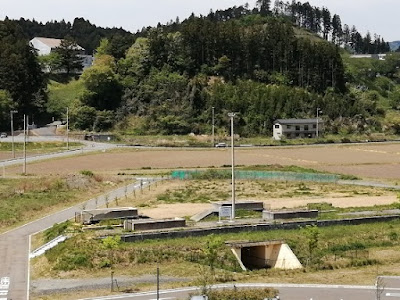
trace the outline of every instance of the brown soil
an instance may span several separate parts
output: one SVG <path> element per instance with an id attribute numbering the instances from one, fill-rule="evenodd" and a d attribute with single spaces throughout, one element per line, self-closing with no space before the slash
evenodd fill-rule
<path id="1" fill-rule="evenodd" d="M 236 149 L 236 165 L 263 165 L 270 164 L 293 165 L 308 167 L 329 172 L 348 174 L 359 176 L 395 180 L 400 178 L 400 143 L 391 144 L 339 145 L 292 147 L 274 147 L 251 149 Z M 230 149 L 200 149 L 196 150 L 186 149 L 158 149 L 156 150 L 128 150 L 73 157 L 35 163 L 28 166 L 28 172 L 35 174 L 62 174 L 75 173 L 86 168 L 95 172 L 119 172 L 130 169 L 153 168 L 188 168 L 230 165 Z M 18 172 L 19 168 L 10 168 L 7 172 Z"/>
<path id="2" fill-rule="evenodd" d="M 323 202 L 330 203 L 335 207 L 343 208 L 354 207 L 368 207 L 376 205 L 386 205 L 391 204 L 397 201 L 397 197 L 393 195 L 391 196 L 378 196 L 368 197 L 362 196 L 358 197 L 326 198 L 327 197 L 319 198 L 295 198 L 297 199 L 289 198 L 284 198 L 270 199 L 263 201 L 265 203 L 264 207 L 269 207 L 273 209 L 290 208 L 303 207 L 310 203 L 319 203 Z M 161 204 L 151 208 L 140 208 L 140 213 L 155 219 L 192 216 L 205 210 L 212 208 L 212 204 L 204 203 L 181 203 L 177 204 Z"/>

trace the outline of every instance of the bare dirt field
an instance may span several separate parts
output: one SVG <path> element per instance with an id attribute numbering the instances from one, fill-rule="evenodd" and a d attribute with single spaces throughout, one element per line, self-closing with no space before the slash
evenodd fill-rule
<path id="1" fill-rule="evenodd" d="M 264 165 L 269 164 L 294 165 L 313 168 L 324 171 L 374 178 L 395 180 L 400 178 L 400 143 L 386 143 L 382 144 L 368 144 L 284 147 L 248 148 L 236 148 L 236 165 Z M 32 174 L 62 174 L 75 173 L 86 168 L 95 172 L 118 172 L 146 168 L 159 169 L 168 168 L 190 168 L 229 165 L 231 158 L 230 149 L 144 149 L 136 150 L 127 149 L 116 151 L 34 163 L 28 165 L 28 172 Z M 8 173 L 19 172 L 19 167 L 14 167 L 7 171 Z"/>
<path id="2" fill-rule="evenodd" d="M 330 203 L 335 207 L 345 208 L 352 207 L 366 207 L 370 206 L 391 204 L 397 201 L 397 197 L 394 195 L 388 196 L 367 197 L 363 196 L 348 198 L 329 198 L 325 197 L 321 198 L 308 198 L 296 199 L 288 198 L 270 199 L 263 201 L 265 203 L 265 207 L 270 207 L 271 209 L 292 208 L 301 207 L 305 206 L 309 203 L 319 203 L 323 202 Z M 141 208 L 140 213 L 155 219 L 182 217 L 192 216 L 205 210 L 212 208 L 212 204 L 206 203 L 182 203 L 178 204 L 160 204 L 152 208 Z"/>
<path id="3" fill-rule="evenodd" d="M 255 200 L 264 202 L 264 207 L 274 209 L 306 207 L 310 203 L 331 203 L 333 207 L 343 208 L 356 207 L 368 207 L 376 205 L 389 205 L 398 201 L 396 192 L 370 187 L 352 186 L 348 185 L 308 183 L 264 181 L 251 181 L 239 180 L 237 184 L 237 192 L 236 197 L 237 201 Z M 141 214 L 157 219 L 163 218 L 186 217 L 191 216 L 211 208 L 213 202 L 225 200 L 230 202 L 230 190 L 231 186 L 229 180 L 218 180 L 214 181 L 200 180 L 181 181 L 177 180 L 168 180 L 143 191 L 119 200 L 118 205 L 138 207 Z"/>

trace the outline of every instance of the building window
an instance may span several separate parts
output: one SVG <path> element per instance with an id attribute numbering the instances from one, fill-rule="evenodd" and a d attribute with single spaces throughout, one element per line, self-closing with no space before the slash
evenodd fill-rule
<path id="1" fill-rule="evenodd" d="M 296 137 L 299 137 L 301 135 L 298 133 L 296 133 Z"/>
<path id="2" fill-rule="evenodd" d="M 287 125 L 287 129 L 291 129 L 291 125 Z"/>
<path id="3" fill-rule="evenodd" d="M 296 127 L 296 131 L 300 131 L 300 126 L 296 126 L 295 129 Z"/>
<path id="4" fill-rule="evenodd" d="M 313 129 L 316 129 L 316 124 L 314 124 L 313 127 Z"/>
<path id="5" fill-rule="evenodd" d="M 276 127 L 274 128 L 279 129 L 280 127 L 280 125 L 278 124 L 274 126 Z"/>
<path id="6" fill-rule="evenodd" d="M 304 128 L 305 131 L 308 131 L 309 130 L 309 126 L 307 125 L 305 125 Z"/>

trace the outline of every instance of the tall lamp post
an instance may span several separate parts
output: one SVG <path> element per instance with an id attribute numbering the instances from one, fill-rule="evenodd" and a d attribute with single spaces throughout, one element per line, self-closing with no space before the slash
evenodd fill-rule
<path id="1" fill-rule="evenodd" d="M 19 112 L 15 110 L 11 110 L 10 112 L 11 120 L 11 130 L 12 146 L 12 152 L 13 158 L 15 158 L 15 154 L 14 141 L 14 136 L 13 115 Z"/>
<path id="2" fill-rule="evenodd" d="M 23 151 L 24 155 L 23 170 L 23 174 L 26 175 L 26 140 L 28 124 L 27 119 L 27 117 L 24 113 L 24 134 Z"/>
<path id="3" fill-rule="evenodd" d="M 231 123 L 231 150 L 232 150 L 231 154 L 232 164 L 231 162 L 232 172 L 232 198 L 231 217 L 231 222 L 234 222 L 235 216 L 235 177 L 234 168 L 235 164 L 234 145 L 234 118 L 237 114 L 232 112 L 227 115 L 230 117 Z"/>
<path id="4" fill-rule="evenodd" d="M 212 147 L 216 146 L 215 145 L 215 107 L 212 107 Z"/>
<path id="5" fill-rule="evenodd" d="M 319 115 L 322 111 L 318 106 L 316 113 L 317 117 L 316 122 L 316 138 L 319 138 Z"/>
<path id="6" fill-rule="evenodd" d="M 66 126 L 67 142 L 67 150 L 69 150 L 69 109 L 67 106 L 67 113 L 66 111 L 67 115 Z"/>

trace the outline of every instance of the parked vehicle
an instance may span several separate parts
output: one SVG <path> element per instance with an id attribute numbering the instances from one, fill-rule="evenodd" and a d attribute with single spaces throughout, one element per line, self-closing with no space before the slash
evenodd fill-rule
<path id="1" fill-rule="evenodd" d="M 0 138 L 6 138 L 7 137 L 7 133 L 4 132 L 0 134 Z"/>
<path id="2" fill-rule="evenodd" d="M 227 147 L 226 143 L 219 143 L 214 146 L 217 148 L 223 148 Z"/>

